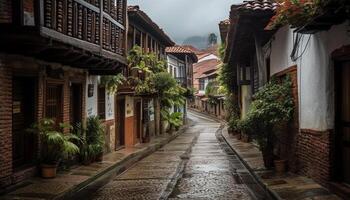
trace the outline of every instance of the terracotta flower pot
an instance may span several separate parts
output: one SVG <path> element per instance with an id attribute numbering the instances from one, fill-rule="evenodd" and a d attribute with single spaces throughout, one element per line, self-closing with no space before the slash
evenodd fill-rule
<path id="1" fill-rule="evenodd" d="M 42 178 L 54 178 L 56 177 L 57 169 L 57 165 L 52 165 L 42 164 L 41 167 L 41 174 Z"/>
<path id="2" fill-rule="evenodd" d="M 263 156 L 264 165 L 266 169 L 272 169 L 274 165 L 274 156 L 272 152 L 268 151 L 264 151 L 262 152 Z"/>
<path id="3" fill-rule="evenodd" d="M 282 174 L 286 172 L 286 165 L 287 161 L 285 160 L 274 160 L 275 170 L 277 174 Z"/>
<path id="4" fill-rule="evenodd" d="M 242 142 L 249 143 L 251 140 L 249 136 L 250 135 L 244 134 L 242 134 L 241 139 L 242 137 Z"/>
<path id="5" fill-rule="evenodd" d="M 236 136 L 237 139 L 240 140 L 242 139 L 242 134 L 240 133 L 239 132 Z"/>

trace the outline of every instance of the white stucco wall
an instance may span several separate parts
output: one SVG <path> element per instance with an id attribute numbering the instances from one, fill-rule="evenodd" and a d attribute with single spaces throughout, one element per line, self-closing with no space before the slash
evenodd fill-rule
<path id="1" fill-rule="evenodd" d="M 86 92 L 86 113 L 87 117 L 93 116 L 97 116 L 97 94 L 98 80 L 98 76 L 88 76 L 87 78 L 86 91 L 88 91 L 88 86 L 89 84 L 93 84 L 94 86 L 94 92 L 92 97 L 88 97 L 88 92 Z"/>
<path id="2" fill-rule="evenodd" d="M 181 60 L 172 55 L 168 54 L 167 56 L 168 68 L 168 72 L 170 72 L 169 67 L 172 67 L 172 74 L 174 78 L 179 77 L 181 77 L 179 68 L 180 66 L 184 66 L 186 64 Z M 176 69 L 176 74 L 174 74 L 174 69 Z"/>
<path id="3" fill-rule="evenodd" d="M 334 88 L 333 63 L 331 59 L 331 53 L 335 50 L 342 47 L 343 45 L 350 44 L 350 37 L 347 31 L 349 27 L 347 22 L 340 25 L 334 26 L 328 31 L 321 32 L 311 35 L 304 35 L 300 45 L 299 54 L 301 54 L 305 49 L 305 53 L 295 62 L 292 61 L 290 57 L 293 47 L 293 31 L 287 27 L 283 27 L 275 34 L 275 38 L 272 42 L 271 57 L 271 75 L 281 71 L 293 65 L 297 65 L 298 73 L 299 113 L 300 128 L 321 131 L 334 128 Z"/>
<path id="4" fill-rule="evenodd" d="M 106 110 L 106 120 L 111 120 L 115 118 L 115 108 L 114 110 L 115 104 L 115 97 L 114 93 L 113 95 L 108 94 L 106 90 L 106 104 L 105 102 Z"/>
<path id="5" fill-rule="evenodd" d="M 94 85 L 94 90 L 93 95 L 92 97 L 88 97 L 88 92 L 86 92 L 86 111 L 87 117 L 93 116 L 97 116 L 98 114 L 98 92 L 99 76 L 88 76 L 87 79 L 86 87 L 86 91 L 88 91 L 88 87 L 89 83 Z M 105 106 L 106 112 L 105 119 L 107 120 L 111 120 L 115 118 L 115 108 L 114 110 L 115 104 L 115 95 L 109 95 L 106 91 L 106 101 Z"/>

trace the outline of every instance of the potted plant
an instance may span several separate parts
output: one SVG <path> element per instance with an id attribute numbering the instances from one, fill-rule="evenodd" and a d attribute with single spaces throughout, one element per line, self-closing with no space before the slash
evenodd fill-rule
<path id="1" fill-rule="evenodd" d="M 294 108 L 293 98 L 291 92 L 291 86 L 292 84 L 289 77 L 280 82 L 274 79 L 268 83 L 253 96 L 253 100 L 245 118 L 240 121 L 238 126 L 243 132 L 248 134 L 257 141 L 264 158 L 264 163 L 266 168 L 272 168 L 273 166 L 275 144 L 277 140 L 277 133 L 276 129 L 279 125 L 288 123 L 292 119 Z"/>
<path id="2" fill-rule="evenodd" d="M 242 142 L 248 143 L 251 142 L 251 138 L 250 135 L 243 132 L 242 134 L 241 132 L 241 138 Z"/>
<path id="3" fill-rule="evenodd" d="M 276 159 L 274 160 L 275 172 L 278 174 L 282 174 L 286 172 L 287 164 L 287 160 L 283 159 Z"/>
<path id="4" fill-rule="evenodd" d="M 57 167 L 59 163 L 62 159 L 67 158 L 76 154 L 79 153 L 79 149 L 77 145 L 72 142 L 80 139 L 70 133 L 63 133 L 59 131 L 66 127 L 66 125 L 60 123 L 60 128 L 57 128 L 55 121 L 51 119 L 41 119 L 38 123 L 34 124 L 32 128 L 27 131 L 32 132 L 38 134 L 40 143 L 40 160 L 41 174 L 43 178 L 52 178 L 56 177 Z"/>

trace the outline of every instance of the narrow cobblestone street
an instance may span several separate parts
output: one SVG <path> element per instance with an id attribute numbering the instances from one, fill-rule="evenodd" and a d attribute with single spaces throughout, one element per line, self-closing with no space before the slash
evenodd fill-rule
<path id="1" fill-rule="evenodd" d="M 223 143 L 219 138 L 217 132 L 220 128 L 220 124 L 208 118 L 190 112 L 189 117 L 194 124 L 181 135 L 161 149 L 140 161 L 120 175 L 116 177 L 99 189 L 95 185 L 95 191 L 82 191 L 81 196 L 85 199 L 263 199 L 256 196 L 250 186 L 257 188 L 256 184 L 248 174 L 243 165 L 239 162 L 237 157 Z M 244 174 L 246 178 L 242 177 Z"/>

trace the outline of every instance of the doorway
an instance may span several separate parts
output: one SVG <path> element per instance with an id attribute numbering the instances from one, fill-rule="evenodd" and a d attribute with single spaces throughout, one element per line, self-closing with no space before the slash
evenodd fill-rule
<path id="1" fill-rule="evenodd" d="M 350 123 L 350 70 L 350 62 L 348 61 L 339 64 L 336 68 L 336 94 L 337 98 L 336 103 L 337 107 L 336 122 L 337 125 L 336 130 L 336 153 L 337 157 L 336 159 L 337 163 L 337 167 L 336 174 L 339 181 L 344 183 L 350 185 Z"/>
<path id="2" fill-rule="evenodd" d="M 35 121 L 35 108 L 36 80 L 35 78 L 21 77 L 14 77 L 13 80 L 13 89 L 12 87 L 13 100 L 12 117 L 13 121 L 12 126 L 13 130 L 12 145 L 13 165 L 13 169 L 16 171 L 30 166 L 33 162 L 35 154 L 37 147 L 37 139 L 34 134 L 30 133 L 26 131 Z"/>
<path id="3" fill-rule="evenodd" d="M 142 106 L 141 101 L 136 101 L 135 106 L 135 114 L 136 118 L 135 116 L 136 132 L 135 130 L 137 139 L 140 143 L 143 143 L 142 138 L 142 121 L 141 110 Z"/>
<path id="4" fill-rule="evenodd" d="M 117 130 L 116 145 L 116 150 L 125 145 L 125 108 L 125 99 L 118 99 L 117 102 L 117 123 L 116 121 L 117 126 Z"/>
<path id="5" fill-rule="evenodd" d="M 82 84 L 76 83 L 72 83 L 70 90 L 70 124 L 72 125 L 76 125 L 82 122 Z"/>

